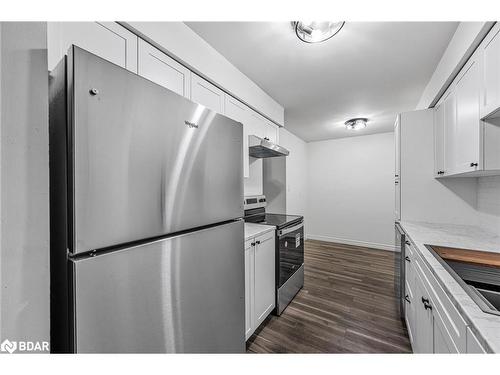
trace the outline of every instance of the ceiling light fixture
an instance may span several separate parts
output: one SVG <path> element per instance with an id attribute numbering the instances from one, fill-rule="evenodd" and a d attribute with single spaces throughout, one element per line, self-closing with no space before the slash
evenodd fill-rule
<path id="1" fill-rule="evenodd" d="M 365 128 L 366 128 L 367 122 L 368 120 L 365 118 L 353 118 L 355 119 L 351 119 L 345 122 L 345 126 L 347 129 L 354 130 L 359 130 Z"/>
<path id="2" fill-rule="evenodd" d="M 297 37 L 301 40 L 307 43 L 317 43 L 325 41 L 329 39 L 338 33 L 343 26 L 344 26 L 345 22 L 316 21 L 294 21 L 293 24 Z"/>

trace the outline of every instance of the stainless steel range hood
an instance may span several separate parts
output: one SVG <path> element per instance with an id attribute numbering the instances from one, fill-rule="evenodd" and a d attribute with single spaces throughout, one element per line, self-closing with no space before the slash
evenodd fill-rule
<path id="1" fill-rule="evenodd" d="M 266 158 L 284 156 L 289 156 L 289 151 L 283 147 L 278 145 L 271 142 L 267 139 L 258 137 L 254 135 L 249 135 L 249 155 L 255 158 Z"/>

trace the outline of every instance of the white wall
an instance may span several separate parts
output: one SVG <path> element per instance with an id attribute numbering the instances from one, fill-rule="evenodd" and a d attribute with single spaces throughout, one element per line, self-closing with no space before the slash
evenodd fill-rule
<path id="1" fill-rule="evenodd" d="M 128 22 L 122 24 L 170 55 L 218 86 L 226 90 L 235 97 L 280 125 L 284 124 L 284 108 L 272 98 L 197 34 L 182 22 Z"/>
<path id="2" fill-rule="evenodd" d="M 491 176 L 487 177 L 479 177 L 477 183 L 477 210 L 479 214 L 479 222 L 480 226 L 499 235 L 500 235 L 500 176 Z"/>
<path id="3" fill-rule="evenodd" d="M 449 85 L 466 61 L 472 54 L 493 24 L 493 22 L 460 22 L 458 27 L 427 85 L 421 97 L 416 109 L 424 109 L 433 106 Z"/>
<path id="4" fill-rule="evenodd" d="M 46 23 L 36 22 L 3 22 L 1 26 L 1 121 L 1 160 L 0 170 L 1 194 L 0 198 L 1 212 L 1 228 L 0 257 L 2 298 L 0 307 L 2 340 L 6 338 L 13 340 L 49 341 L 49 185 L 48 154 L 48 79 L 47 68 Z"/>
<path id="5" fill-rule="evenodd" d="M 308 143 L 307 178 L 309 185 L 307 191 L 307 238 L 336 242 L 340 242 L 385 249 L 394 250 L 394 187 L 393 183 L 394 165 L 394 135 L 393 132 Z"/>
<path id="6" fill-rule="evenodd" d="M 244 196 L 263 195 L 263 160 L 251 157 L 249 157 L 249 177 L 244 179 Z"/>
<path id="7" fill-rule="evenodd" d="M 280 145 L 288 149 L 291 152 L 286 161 L 286 212 L 289 214 L 294 214 L 306 216 L 307 199 L 307 171 L 308 167 L 307 156 L 307 143 L 284 128 L 280 128 L 279 133 Z M 308 226 L 306 217 L 306 226 Z"/>

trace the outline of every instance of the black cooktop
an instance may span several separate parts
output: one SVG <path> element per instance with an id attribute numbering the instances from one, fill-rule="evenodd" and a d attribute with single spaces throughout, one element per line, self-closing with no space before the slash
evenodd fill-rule
<path id="1" fill-rule="evenodd" d="M 256 214 L 245 216 L 245 220 L 246 222 L 262 224 L 275 226 L 279 229 L 294 225 L 300 222 L 303 218 L 303 216 L 293 215 L 280 214 L 266 213 L 261 214 Z"/>

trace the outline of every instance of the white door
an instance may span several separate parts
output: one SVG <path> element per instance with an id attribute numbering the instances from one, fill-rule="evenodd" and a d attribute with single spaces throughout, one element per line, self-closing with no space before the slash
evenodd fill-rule
<path id="1" fill-rule="evenodd" d="M 444 175 L 452 174 L 454 172 L 455 164 L 456 132 L 456 104 L 454 92 L 450 91 L 444 99 L 441 105 L 443 109 L 444 123 L 444 169 Z"/>
<path id="2" fill-rule="evenodd" d="M 249 177 L 249 156 L 248 145 L 249 115 L 250 109 L 245 105 L 236 99 L 226 94 L 225 97 L 224 114 L 229 117 L 236 121 L 243 123 L 243 165 L 244 177 Z"/>
<path id="3" fill-rule="evenodd" d="M 201 104 L 210 109 L 219 113 L 224 114 L 224 109 L 225 93 L 221 90 L 206 80 L 194 73 L 191 73 L 191 101 Z"/>
<path id="4" fill-rule="evenodd" d="M 483 62 L 483 73 L 481 79 L 481 118 L 500 108 L 500 23 L 497 23 L 480 46 Z"/>
<path id="5" fill-rule="evenodd" d="M 187 98 L 190 99 L 190 82 L 191 74 L 190 70 L 185 67 L 145 41 L 140 38 L 138 45 L 138 74 Z"/>
<path id="6" fill-rule="evenodd" d="M 455 90 L 456 100 L 456 122 L 455 153 L 456 156 L 454 172 L 458 173 L 467 172 L 480 169 L 480 144 L 481 126 L 479 106 L 480 102 L 480 89 L 479 85 L 480 79 L 480 70 L 479 61 L 473 56 L 463 70 L 463 73 L 457 82 Z"/>
<path id="7" fill-rule="evenodd" d="M 275 306 L 275 237 L 274 230 L 255 238 L 255 311 L 255 327 L 257 328 L 265 319 L 274 308 Z"/>
<path id="8" fill-rule="evenodd" d="M 245 337 L 246 341 L 252 334 L 254 325 L 253 319 L 254 313 L 253 314 L 254 298 L 254 248 L 253 243 L 254 239 L 245 241 Z"/>
<path id="9" fill-rule="evenodd" d="M 48 54 L 48 70 L 52 70 L 68 51 L 69 47 L 73 44 L 127 69 L 137 73 L 137 50 L 138 38 L 137 36 L 115 22 L 49 22 L 47 32 Z"/>
<path id="10" fill-rule="evenodd" d="M 435 108 L 434 125 L 434 153 L 435 157 L 434 164 L 434 174 L 437 178 L 444 174 L 444 105 L 442 104 Z"/>

